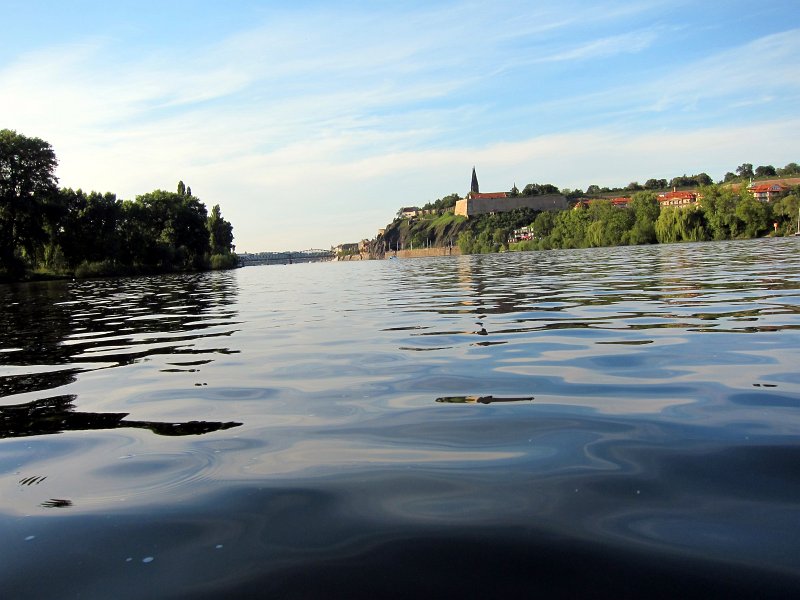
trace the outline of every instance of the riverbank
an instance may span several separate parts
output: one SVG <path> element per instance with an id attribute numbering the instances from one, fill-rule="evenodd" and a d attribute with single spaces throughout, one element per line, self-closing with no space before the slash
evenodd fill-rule
<path id="1" fill-rule="evenodd" d="M 457 256 L 462 254 L 461 250 L 456 246 L 448 246 L 444 247 L 436 247 L 400 250 L 387 252 L 381 256 L 377 256 L 370 253 L 363 253 L 347 255 L 339 257 L 335 260 L 341 261 L 380 260 L 394 258 L 413 258 L 428 257 Z"/>
<path id="2" fill-rule="evenodd" d="M 416 249 L 402 250 L 387 253 L 386 257 L 389 258 L 393 256 L 397 258 L 410 258 L 429 257 L 452 256 L 462 255 L 460 249 L 456 246 L 449 246 L 447 247 L 436 247 Z"/>

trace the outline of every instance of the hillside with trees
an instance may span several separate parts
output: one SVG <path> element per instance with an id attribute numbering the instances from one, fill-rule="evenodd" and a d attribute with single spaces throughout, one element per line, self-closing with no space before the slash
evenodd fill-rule
<path id="1" fill-rule="evenodd" d="M 746 163 L 736 169 L 738 174 L 716 183 L 705 173 L 678 176 L 671 179 L 648 179 L 643 186 L 634 181 L 624 187 L 612 189 L 591 185 L 585 190 L 560 190 L 563 194 L 574 201 L 583 197 L 583 208 L 553 212 L 524 209 L 467 218 L 453 214 L 452 209 L 459 195 L 453 194 L 425 205 L 419 215 L 409 219 L 397 217 L 373 243 L 374 254 L 380 256 L 389 250 L 457 246 L 464 254 L 506 251 L 575 248 L 713 240 L 742 239 L 771 235 L 792 235 L 797 229 L 800 204 L 800 185 L 779 199 L 768 203 L 757 201 L 746 185 L 752 180 L 800 175 L 800 168 L 795 162 L 778 169 L 768 165 L 756 167 Z M 671 189 L 693 189 L 701 200 L 689 206 L 660 206 L 657 193 Z M 559 191 L 551 184 L 527 184 L 521 193 L 515 186 L 509 194 L 532 195 Z M 512 242 L 514 231 L 527 226 L 530 240 Z M 619 195 L 631 196 L 628 206 L 615 206 L 609 198 Z"/>
<path id="2" fill-rule="evenodd" d="M 57 158 L 48 142 L 0 129 L 0 279 L 15 280 L 36 276 L 83 276 L 183 271 L 234 267 L 237 259 L 233 253 L 233 226 L 222 217 L 219 205 L 215 205 L 209 216 L 206 206 L 180 181 L 175 192 L 159 190 L 137 196 L 134 200 L 120 200 L 113 194 L 59 188 L 55 173 Z"/>

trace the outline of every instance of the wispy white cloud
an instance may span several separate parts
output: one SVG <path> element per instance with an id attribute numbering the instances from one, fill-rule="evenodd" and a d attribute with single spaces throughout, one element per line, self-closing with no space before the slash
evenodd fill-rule
<path id="1" fill-rule="evenodd" d="M 641 78 L 617 87 L 604 81 L 602 72 L 580 88 L 594 91 L 560 94 L 564 69 L 603 58 L 603 68 L 613 68 L 615 58 L 659 49 L 672 29 L 652 17 L 664 6 L 660 2 L 573 4 L 566 2 L 529 7 L 527 2 L 444 4 L 414 10 L 395 6 L 379 11 L 271 9 L 249 27 L 226 37 L 182 47 L 157 43 L 129 53 L 125 40 L 105 35 L 28 52 L 0 69 L 0 109 L 5 125 L 52 142 L 59 158 L 63 185 L 114 191 L 127 198 L 184 179 L 206 202 L 219 203 L 235 226 L 239 247 L 252 250 L 333 243 L 370 235 L 403 204 L 418 204 L 454 192 L 465 192 L 465 170 L 480 164 L 483 183 L 504 188 L 540 180 L 566 187 L 622 183 L 639 177 L 668 176 L 696 169 L 732 168 L 744 161 L 757 162 L 745 140 L 726 136 L 726 130 L 745 135 L 752 129 L 699 124 L 704 135 L 686 135 L 684 111 L 722 106 L 744 113 L 798 92 L 792 57 L 800 55 L 798 29 L 763 37 L 678 65 L 663 57 Z M 774 137 L 775 157 L 797 133 L 798 123 L 782 115 L 782 128 L 773 128 L 769 113 L 758 112 L 753 119 Z M 779 92 L 756 96 L 765 104 L 753 104 L 753 76 L 782 83 Z M 523 95 L 507 88 L 514 78 L 541 82 Z M 721 143 L 729 154 L 707 151 Z"/>
<path id="2" fill-rule="evenodd" d="M 642 30 L 593 40 L 559 52 L 537 58 L 535 62 L 555 62 L 585 60 L 598 60 L 621 54 L 630 54 L 639 52 L 651 46 L 658 39 L 658 33 L 653 30 Z"/>
<path id="3" fill-rule="evenodd" d="M 792 29 L 765 36 L 717 53 L 689 65 L 675 69 L 652 82 L 642 91 L 657 96 L 657 102 L 652 107 L 661 110 L 690 101 L 726 97 L 733 98 L 731 105 L 738 103 L 740 98 L 751 98 L 757 95 L 762 96 L 765 89 L 795 95 L 800 91 L 800 79 L 796 75 L 795 58 L 800 55 L 800 29 Z"/>

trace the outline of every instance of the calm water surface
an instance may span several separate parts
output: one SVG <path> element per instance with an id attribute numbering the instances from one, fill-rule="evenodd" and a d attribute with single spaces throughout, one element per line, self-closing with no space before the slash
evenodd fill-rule
<path id="1" fill-rule="evenodd" d="M 620 597 L 777 596 L 800 594 L 800 240 L 776 240 L 367 262 L 254 267 L 223 273 L 0 286 L 0 586 L 3 598 L 370 597 L 588 597 L 610 592 Z"/>

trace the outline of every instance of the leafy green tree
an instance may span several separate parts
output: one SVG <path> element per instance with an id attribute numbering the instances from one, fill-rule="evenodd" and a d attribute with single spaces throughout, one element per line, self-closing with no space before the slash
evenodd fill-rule
<path id="1" fill-rule="evenodd" d="M 648 190 L 664 189 L 668 187 L 668 183 L 666 179 L 649 179 L 645 182 L 644 187 L 647 191 Z"/>
<path id="2" fill-rule="evenodd" d="M 212 255 L 227 254 L 231 253 L 233 248 L 233 229 L 232 224 L 222 218 L 220 207 L 218 204 L 212 207 L 211 215 L 209 216 L 207 225 L 210 237 L 210 246 Z"/>
<path id="3" fill-rule="evenodd" d="M 739 177 L 746 178 L 750 178 L 754 176 L 753 165 L 750 163 L 744 163 L 738 167 L 737 166 L 736 172 Z"/>
<path id="4" fill-rule="evenodd" d="M 685 175 L 673 178 L 670 182 L 670 187 L 698 187 L 713 184 L 713 181 L 709 175 L 705 173 L 698 174 L 689 176 Z"/>
<path id="5" fill-rule="evenodd" d="M 141 206 L 143 210 L 132 211 L 138 221 L 138 232 L 148 240 L 152 250 L 139 257 L 145 265 L 168 269 L 195 269 L 203 267 L 210 248 L 206 208 L 198 199 L 192 196 L 157 190 L 150 193 L 138 196 L 135 202 Z"/>
<path id="6" fill-rule="evenodd" d="M 775 176 L 777 175 L 775 167 L 771 165 L 764 166 L 757 166 L 754 172 L 755 177 L 762 177 Z"/>
<path id="7" fill-rule="evenodd" d="M 586 227 L 585 245 L 592 247 L 619 245 L 627 241 L 627 233 L 634 221 L 634 213 L 626 208 L 614 207 L 608 199 L 604 201 L 594 201 L 590 206 L 587 212 L 591 223 Z"/>
<path id="8" fill-rule="evenodd" d="M 30 138 L 4 128 L 0 133 L 0 268 L 15 275 L 34 263 L 36 254 L 47 240 L 46 221 L 50 218 L 56 218 L 58 211 L 57 179 L 55 173 L 57 162 L 55 154 L 48 143 L 38 138 Z"/>
<path id="9" fill-rule="evenodd" d="M 472 254 L 474 250 L 475 243 L 475 239 L 473 233 L 468 230 L 460 233 L 457 240 L 457 244 L 461 253 L 464 254 Z"/>
<path id="10" fill-rule="evenodd" d="M 537 215 L 531 226 L 533 235 L 538 238 L 544 238 L 549 236 L 553 229 L 555 222 L 555 213 L 551 211 L 543 211 Z"/>
<path id="11" fill-rule="evenodd" d="M 660 207 L 657 196 L 652 192 L 639 192 L 632 196 L 629 208 L 634 214 L 636 221 L 648 221 L 653 222 L 658 218 L 660 211 Z"/>
<path id="12" fill-rule="evenodd" d="M 779 230 L 782 235 L 791 235 L 800 229 L 800 186 L 796 186 L 790 193 L 776 201 L 773 207 L 773 216 L 779 224 Z"/>
<path id="13" fill-rule="evenodd" d="M 735 211 L 736 216 L 743 224 L 743 236 L 750 238 L 757 237 L 769 229 L 768 213 L 766 206 L 754 198 L 751 194 L 746 194 L 737 204 Z"/>
<path id="14" fill-rule="evenodd" d="M 705 186 L 712 185 L 713 181 L 711 177 L 706 173 L 704 172 L 693 176 L 696 181 L 696 186 Z"/>
<path id="15" fill-rule="evenodd" d="M 578 210 L 565 210 L 557 213 L 551 234 L 548 239 L 549 245 L 554 248 L 580 248 L 586 246 L 586 231 L 591 221 L 590 217 L 587 210 L 576 209 Z"/>
<path id="16" fill-rule="evenodd" d="M 592 184 L 588 186 L 586 190 L 586 194 L 590 196 L 595 195 L 601 193 L 601 188 L 597 185 Z"/>
<path id="17" fill-rule="evenodd" d="M 122 203 L 112 193 L 100 194 L 94 191 L 87 195 L 81 190 L 63 189 L 59 191 L 65 210 L 65 214 L 57 238 L 68 266 L 73 270 L 82 263 L 97 263 L 105 261 L 119 261 L 123 242 L 122 230 L 124 226 L 122 219 Z"/>
<path id="18" fill-rule="evenodd" d="M 741 197 L 731 187 L 709 186 L 700 190 L 702 196 L 701 207 L 711 237 L 715 240 L 733 239 L 739 236 L 742 230 L 742 223 L 736 214 L 736 207 Z"/>
<path id="19" fill-rule="evenodd" d="M 492 231 L 488 229 L 482 231 L 477 235 L 474 248 L 473 246 L 473 253 L 483 253 L 481 254 L 491 253 L 499 251 L 499 243 L 494 242 L 494 235 Z"/>
<path id="20" fill-rule="evenodd" d="M 800 174 L 800 165 L 794 162 L 791 162 L 781 169 L 778 169 L 778 174 L 783 177 L 787 176 L 796 175 Z"/>
<path id="21" fill-rule="evenodd" d="M 655 194 L 651 192 L 641 192 L 633 195 L 628 209 L 634 214 L 634 223 L 628 234 L 628 242 L 633 245 L 642 244 L 649 244 L 657 242 L 655 227 L 655 223 L 659 216 L 661 209 L 657 198 Z"/>
<path id="22" fill-rule="evenodd" d="M 655 224 L 655 230 L 659 243 L 668 243 L 684 241 L 700 241 L 706 238 L 703 214 L 701 210 L 695 206 L 677 207 L 663 207 Z"/>
<path id="23" fill-rule="evenodd" d="M 558 194 L 559 190 L 557 187 L 551 184 L 539 184 L 529 183 L 523 188 L 522 193 L 523 196 L 531 196 L 553 194 Z"/>

